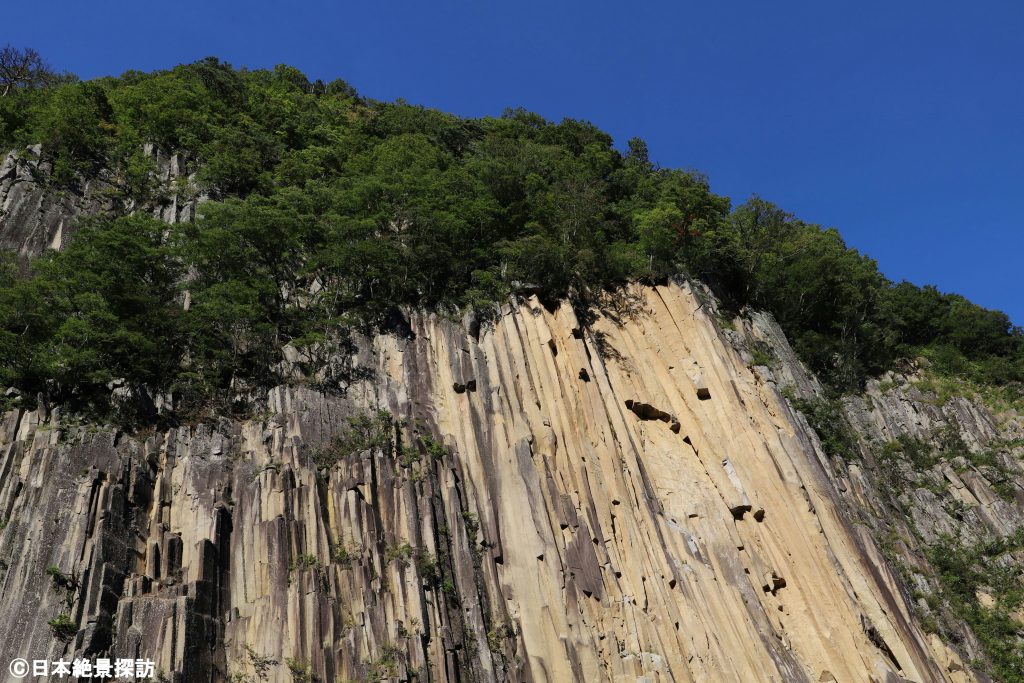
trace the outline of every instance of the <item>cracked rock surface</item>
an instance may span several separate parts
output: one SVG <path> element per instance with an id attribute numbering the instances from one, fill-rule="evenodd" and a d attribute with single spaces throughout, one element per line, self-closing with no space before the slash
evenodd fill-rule
<path id="1" fill-rule="evenodd" d="M 56 188 L 49 185 L 46 180 L 50 167 L 50 162 L 40 160 L 40 145 L 35 145 L 22 150 L 0 153 L 0 248 L 13 251 L 24 257 L 38 256 L 48 249 L 60 249 L 89 217 L 101 215 L 118 215 L 141 209 L 168 223 L 187 221 L 194 219 L 198 202 L 202 200 L 202 195 L 191 186 L 192 178 L 181 154 L 166 154 L 149 144 L 144 147 L 145 154 L 152 160 L 156 182 L 160 189 L 152 205 L 139 207 L 125 201 L 117 188 L 117 179 L 107 170 L 81 180 L 69 187 Z"/>
<path id="2" fill-rule="evenodd" d="M 871 487 L 828 460 L 810 429 L 779 392 L 777 376 L 816 392 L 770 317 L 756 318 L 748 330 L 723 330 L 690 284 L 638 288 L 632 310 L 582 326 L 568 304 L 550 312 L 534 300 L 506 307 L 498 321 L 470 336 L 462 325 L 432 316 L 410 315 L 408 335 L 363 339 L 352 362 L 364 378 L 333 396 L 299 385 L 274 389 L 261 416 L 132 436 L 32 411 L 8 412 L 0 431 L 0 660 L 83 656 L 150 657 L 168 681 L 291 680 L 309 673 L 321 680 L 555 681 L 972 681 L 959 656 L 917 625 L 911 604 L 860 516 Z M 338 452 L 338 439 L 355 417 L 380 409 L 390 413 L 386 438 L 359 452 Z M 909 425 L 895 397 L 876 417 L 848 407 L 862 434 Z M 781 359 L 776 369 L 751 368 L 736 345 L 746 334 L 766 341 Z M 989 416 L 963 405 L 944 417 L 985 439 Z M 73 621 L 78 633 L 64 643 L 46 623 L 61 613 Z"/>

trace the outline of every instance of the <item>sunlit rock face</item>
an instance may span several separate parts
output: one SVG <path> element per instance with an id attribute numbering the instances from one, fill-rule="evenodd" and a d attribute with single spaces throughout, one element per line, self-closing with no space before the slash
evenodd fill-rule
<path id="1" fill-rule="evenodd" d="M 324 393 L 300 382 L 270 392 L 264 412 L 255 418 L 130 435 L 36 411 L 7 413 L 0 439 L 0 658 L 148 657 L 169 681 L 416 680 L 467 681 L 971 681 L 958 655 L 922 630 L 863 519 L 870 511 L 871 481 L 826 458 L 812 432 L 781 395 L 777 381 L 810 393 L 818 390 L 768 316 L 754 315 L 724 330 L 704 295 L 682 281 L 656 287 L 637 287 L 581 320 L 568 304 L 548 311 L 535 300 L 507 306 L 495 322 L 477 326 L 413 314 L 402 331 L 362 340 L 347 365 L 355 369 L 346 388 Z M 770 346 L 776 368 L 753 367 L 744 345 L 754 339 Z M 893 399 L 859 426 L 865 434 L 907 407 Z M 961 409 L 967 430 L 995 429 L 982 408 Z M 78 630 L 63 641 L 46 622 L 64 613 Z"/>

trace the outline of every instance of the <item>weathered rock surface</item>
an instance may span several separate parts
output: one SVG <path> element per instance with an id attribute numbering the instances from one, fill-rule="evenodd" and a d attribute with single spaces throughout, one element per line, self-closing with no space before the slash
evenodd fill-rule
<path id="1" fill-rule="evenodd" d="M 1024 527 L 1024 471 L 1020 464 L 1024 451 L 1024 419 L 1012 407 L 993 411 L 977 398 L 957 394 L 944 399 L 928 388 L 927 371 L 914 366 L 869 381 L 863 395 L 843 397 L 837 417 L 851 425 L 857 452 L 850 462 L 837 457 L 822 459 L 846 516 L 868 531 L 884 552 L 885 559 L 917 621 L 929 620 L 944 636 L 932 632 L 928 637 L 939 649 L 939 661 L 952 680 L 989 679 L 983 672 L 969 670 L 964 661 L 984 662 L 986 655 L 973 631 L 939 599 L 941 586 L 929 561 L 929 550 L 948 547 L 975 547 L 1019 534 Z M 731 340 L 743 355 L 754 345 L 771 350 L 772 368 L 755 368 L 769 382 L 786 387 L 788 396 L 806 401 L 820 399 L 824 392 L 816 380 L 800 363 L 771 317 L 755 311 L 739 321 L 743 326 Z M 986 560 L 1009 569 L 1024 582 L 1024 555 L 1012 549 Z M 979 594 L 979 607 L 986 609 L 993 607 L 992 595 Z M 1015 617 L 1024 636 L 1024 614 L 1017 613 Z M 956 643 L 958 654 L 942 645 L 943 640 Z"/>
<path id="2" fill-rule="evenodd" d="M 409 335 L 367 339 L 354 360 L 368 378 L 333 397 L 299 386 L 272 391 L 264 418 L 135 435 L 73 425 L 58 414 L 9 412 L 0 433 L 0 644 L 0 660 L 99 654 L 151 657 L 169 681 L 300 680 L 307 670 L 322 680 L 563 681 L 971 681 L 958 655 L 916 625 L 913 609 L 864 523 L 873 483 L 828 460 L 813 434 L 780 394 L 774 374 L 816 391 L 769 318 L 726 336 L 686 283 L 639 290 L 635 310 L 582 327 L 568 305 L 551 312 L 532 301 L 512 308 L 477 336 L 436 317 L 412 316 Z M 337 440 L 353 418 L 379 406 L 394 415 L 392 445 L 339 453 Z M 757 331 L 779 361 L 774 370 L 756 366 L 733 346 Z M 964 406 L 942 416 L 985 438 L 987 415 Z M 901 408 L 893 404 L 863 418 L 862 431 L 896 429 Z M 64 612 L 79 629 L 67 644 L 54 638 L 46 621 Z M 339 462 L 318 473 L 327 453 Z"/>
<path id="3" fill-rule="evenodd" d="M 89 176 L 73 186 L 59 187 L 48 184 L 49 162 L 40 159 L 40 146 L 36 145 L 22 150 L 0 154 L 0 249 L 12 250 L 24 257 L 37 256 L 48 248 L 60 249 L 85 220 L 95 215 L 128 213 L 134 210 L 143 210 L 169 223 L 193 220 L 197 203 L 203 197 L 190 184 L 191 177 L 180 154 L 167 154 L 147 144 L 144 152 L 152 159 L 159 196 L 151 205 L 136 207 L 119 192 L 117 179 L 108 170 Z"/>

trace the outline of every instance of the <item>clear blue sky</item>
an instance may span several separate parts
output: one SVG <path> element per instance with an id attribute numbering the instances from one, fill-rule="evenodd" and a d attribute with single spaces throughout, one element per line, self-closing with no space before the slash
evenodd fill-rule
<path id="1" fill-rule="evenodd" d="M 523 106 L 552 119 L 585 117 L 611 133 L 620 146 L 634 134 L 645 138 L 657 163 L 707 172 L 714 190 L 741 201 L 755 192 L 807 220 L 839 228 L 849 243 L 876 258 L 886 275 L 965 294 L 984 306 L 1003 309 L 1024 326 L 1022 259 L 1024 252 L 1024 3 L 1017 1 L 841 1 L 687 0 L 636 2 L 533 0 L 433 0 L 376 2 L 179 0 L 175 2 L 51 0 L 5 4 L 0 25 L 0 41 L 36 48 L 56 66 L 89 77 L 163 68 L 213 54 L 237 66 L 265 67 L 288 62 L 315 78 L 343 77 L 369 98 L 406 100 L 469 116 L 500 113 L 505 106 Z"/>

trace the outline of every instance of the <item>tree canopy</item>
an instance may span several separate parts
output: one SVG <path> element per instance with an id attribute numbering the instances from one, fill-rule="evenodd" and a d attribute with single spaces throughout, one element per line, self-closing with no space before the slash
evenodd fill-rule
<path id="1" fill-rule="evenodd" d="M 655 282 L 677 273 L 704 280 L 733 311 L 749 304 L 774 313 L 804 360 L 837 390 L 856 390 L 865 378 L 891 367 L 896 359 L 930 349 L 953 370 L 999 383 L 1024 380 L 1022 333 L 1004 315 L 931 288 L 887 281 L 871 259 L 846 246 L 837 231 L 806 223 L 757 196 L 734 208 L 699 172 L 660 168 L 651 162 L 646 144 L 635 137 L 621 153 L 608 135 L 584 120 L 551 121 L 517 108 L 492 118 L 466 119 L 406 103 L 365 100 L 343 81 L 312 82 L 292 67 L 247 72 L 210 58 L 165 71 L 13 90 L 0 100 L 0 150 L 41 143 L 52 184 L 70 189 L 100 168 L 108 169 L 128 207 L 159 201 L 152 158 L 142 153 L 145 142 L 184 156 L 210 199 L 197 222 L 170 226 L 141 216 L 103 216 L 79 232 L 62 253 L 50 253 L 26 266 L 9 257 L 0 270 L 0 381 L 32 396 L 104 410 L 114 381 L 175 394 L 180 406 L 230 408 L 248 393 L 275 384 L 284 346 L 291 346 L 312 367 L 326 362 L 349 328 L 380 324 L 396 307 L 473 308 L 483 315 L 512 294 L 536 291 L 549 302 L 567 296 L 583 307 L 632 278 Z"/>

